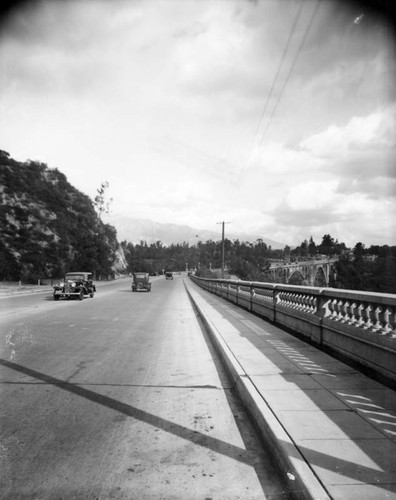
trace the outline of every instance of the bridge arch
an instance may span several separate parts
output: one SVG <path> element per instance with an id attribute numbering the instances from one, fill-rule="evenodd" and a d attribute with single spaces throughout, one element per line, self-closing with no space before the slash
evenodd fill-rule
<path id="1" fill-rule="evenodd" d="M 291 274 L 288 281 L 288 284 L 297 285 L 307 285 L 307 281 L 306 278 L 303 273 L 299 270 L 296 270 L 291 273 Z"/>
<path id="2" fill-rule="evenodd" d="M 288 269 L 283 267 L 281 267 L 277 269 L 275 275 L 277 281 L 281 283 L 287 283 L 288 281 Z"/>
<path id="3" fill-rule="evenodd" d="M 317 268 L 314 278 L 313 286 L 318 287 L 324 287 L 328 286 L 328 275 L 326 275 L 325 269 L 321 266 Z"/>

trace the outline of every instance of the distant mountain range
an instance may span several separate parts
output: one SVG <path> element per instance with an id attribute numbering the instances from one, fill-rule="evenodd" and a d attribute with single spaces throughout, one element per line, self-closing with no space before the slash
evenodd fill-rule
<path id="1" fill-rule="evenodd" d="M 186 242 L 191 246 L 196 244 L 200 241 L 205 242 L 210 240 L 217 241 L 221 240 L 221 226 L 219 226 L 219 231 L 213 231 L 193 228 L 189 226 L 169 223 L 161 223 L 148 219 L 135 218 L 124 216 L 108 215 L 105 221 L 116 228 L 118 241 L 126 241 L 135 244 L 145 241 L 149 244 L 160 240 L 164 245 L 168 246 L 173 243 L 174 244 Z M 283 249 L 285 244 L 270 239 L 260 234 L 231 232 L 227 230 L 225 236 L 228 239 L 232 241 L 237 239 L 241 241 L 255 242 L 258 239 L 263 239 L 261 240 L 273 249 Z"/>

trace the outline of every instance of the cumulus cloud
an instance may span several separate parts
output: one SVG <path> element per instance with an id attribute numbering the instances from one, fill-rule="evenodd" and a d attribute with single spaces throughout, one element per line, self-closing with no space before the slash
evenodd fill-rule
<path id="1" fill-rule="evenodd" d="M 353 117 L 343 127 L 334 125 L 329 126 L 325 131 L 310 137 L 301 142 L 301 148 L 313 157 L 323 160 L 326 167 L 331 173 L 339 179 L 338 192 L 346 194 L 354 193 L 360 193 L 374 199 L 386 198 L 395 196 L 395 183 L 396 171 L 394 163 L 396 148 L 396 119 L 395 106 L 371 114 L 364 117 Z"/>
<path id="2" fill-rule="evenodd" d="M 353 117 L 347 122 L 345 126 L 330 125 L 326 130 L 301 141 L 300 145 L 301 149 L 305 150 L 317 157 L 322 158 L 333 158 L 343 156 L 352 153 L 362 151 L 370 152 L 371 150 L 383 148 L 390 149 L 396 145 L 395 136 L 396 129 L 395 108 L 393 108 L 373 113 L 364 117 Z"/>

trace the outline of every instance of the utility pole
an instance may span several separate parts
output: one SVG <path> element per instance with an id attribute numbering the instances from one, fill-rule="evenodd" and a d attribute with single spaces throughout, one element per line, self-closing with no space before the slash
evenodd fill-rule
<path id="1" fill-rule="evenodd" d="M 225 253 L 225 246 L 224 235 L 225 231 L 224 228 L 225 224 L 229 224 L 231 222 L 227 222 L 224 221 L 216 223 L 218 224 L 222 224 L 222 272 L 221 274 L 223 279 L 224 279 L 224 275 Z"/>

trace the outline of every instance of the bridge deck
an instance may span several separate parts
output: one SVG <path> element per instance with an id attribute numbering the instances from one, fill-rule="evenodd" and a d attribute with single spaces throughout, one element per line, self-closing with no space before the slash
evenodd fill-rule
<path id="1" fill-rule="evenodd" d="M 273 447 L 275 456 L 289 481 L 298 481 L 307 498 L 362 499 L 396 499 L 396 392 L 280 329 L 187 281 L 186 285 L 218 348 L 233 376 L 241 396 L 263 434 Z"/>

